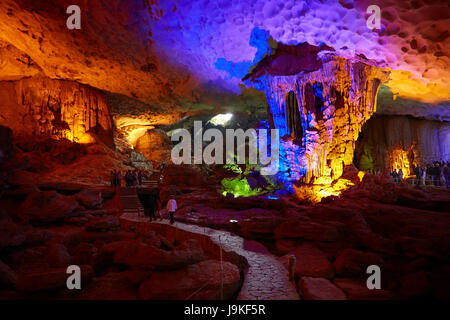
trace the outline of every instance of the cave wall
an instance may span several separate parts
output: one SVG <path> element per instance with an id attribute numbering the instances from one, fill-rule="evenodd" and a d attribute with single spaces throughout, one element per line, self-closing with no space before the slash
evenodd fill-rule
<path id="1" fill-rule="evenodd" d="M 414 165 L 419 164 L 425 164 L 441 160 L 450 161 L 450 122 L 444 122 L 432 120 L 421 119 L 405 116 L 389 116 L 383 115 L 373 117 L 364 126 L 355 150 L 355 163 L 358 168 L 362 170 L 373 171 L 383 170 L 402 169 L 405 174 L 410 174 L 409 170 Z"/>
<path id="2" fill-rule="evenodd" d="M 113 125 L 104 94 L 98 90 L 73 81 L 59 80 L 53 80 L 41 75 L 16 81 L 0 81 L 0 125 L 6 126 L 12 129 L 15 136 L 42 136 L 60 139 L 65 138 L 75 142 L 84 143 L 96 142 L 96 137 L 109 146 L 113 148 Z"/>
<path id="3" fill-rule="evenodd" d="M 387 73 L 376 67 L 355 59 L 351 60 L 340 57 L 334 56 L 324 61 L 322 65 L 318 70 L 307 73 L 302 72 L 291 76 L 274 76 L 268 75 L 264 77 L 264 86 L 269 105 L 271 119 L 274 126 L 280 130 L 281 143 L 280 148 L 280 170 L 289 171 L 288 179 L 295 180 L 302 179 L 307 182 L 321 178 L 321 182 L 330 182 L 339 178 L 342 174 L 344 166 L 352 163 L 355 143 L 362 126 L 372 115 L 376 109 L 376 97 L 380 83 L 387 79 Z M 286 101 L 290 100 L 292 96 L 291 92 L 295 93 L 300 114 L 300 118 L 292 130 L 292 112 L 286 112 Z M 290 109 L 293 104 L 288 102 Z"/>

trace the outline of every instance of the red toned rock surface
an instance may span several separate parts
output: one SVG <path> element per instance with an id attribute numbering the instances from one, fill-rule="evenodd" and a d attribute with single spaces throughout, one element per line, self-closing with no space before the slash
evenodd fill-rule
<path id="1" fill-rule="evenodd" d="M 304 299 L 307 300 L 347 300 L 345 293 L 340 289 L 334 285 L 327 279 L 321 278 L 302 277 L 299 281 L 298 285 Z"/>
<path id="2" fill-rule="evenodd" d="M 163 174 L 163 179 L 162 183 L 165 185 L 188 186 L 194 186 L 199 187 L 204 183 L 202 178 L 199 172 L 192 168 L 185 166 L 169 165 L 164 169 Z"/>
<path id="3" fill-rule="evenodd" d="M 329 223 L 327 224 L 322 224 L 310 221 L 298 221 L 288 221 L 284 222 L 276 228 L 275 233 L 275 238 L 280 239 L 303 239 L 320 241 L 331 242 L 339 240 L 340 236 L 339 232 L 335 225 Z"/>
<path id="4" fill-rule="evenodd" d="M 112 231 L 117 230 L 120 226 L 120 222 L 118 217 L 112 216 L 105 216 L 105 217 L 93 219 L 87 224 L 86 229 L 89 231 L 94 231 L 98 232 L 103 231 Z"/>
<path id="5" fill-rule="evenodd" d="M 348 299 L 353 300 L 387 300 L 393 298 L 392 293 L 386 290 L 380 289 L 371 289 L 373 290 L 368 289 L 364 281 L 349 279 L 340 279 L 336 278 L 333 282 L 339 288 L 346 293 Z"/>
<path id="6" fill-rule="evenodd" d="M 363 252 L 358 250 L 350 249 L 344 249 L 337 257 L 333 265 L 336 271 L 336 275 L 341 276 L 362 276 L 366 274 L 367 267 L 371 265 L 376 265 L 382 268 L 384 262 L 382 258 L 378 255 L 374 253 L 368 252 Z"/>
<path id="7" fill-rule="evenodd" d="M 2 290 L 5 289 L 10 289 L 15 287 L 17 279 L 17 276 L 15 272 L 7 265 L 0 260 L 0 287 Z"/>
<path id="8" fill-rule="evenodd" d="M 334 270 L 332 265 L 327 258 L 327 256 L 313 244 L 302 244 L 289 254 L 293 254 L 296 258 L 296 262 L 295 265 L 294 272 L 297 277 L 318 277 L 330 279 L 334 277 Z M 287 269 L 288 267 L 288 254 L 280 258 Z"/>
<path id="9" fill-rule="evenodd" d="M 25 242 L 27 238 L 25 233 L 22 227 L 13 222 L 3 211 L 0 211 L 0 248 L 14 247 L 20 245 Z"/>
<path id="10" fill-rule="evenodd" d="M 64 245 L 60 244 L 53 244 L 49 249 L 46 257 L 46 261 L 48 262 L 51 267 L 66 267 L 70 265 L 72 260 L 72 258 L 67 249 Z"/>
<path id="11" fill-rule="evenodd" d="M 202 248 L 196 240 L 188 240 L 176 248 L 172 251 L 167 251 L 154 247 L 139 243 L 135 243 L 116 249 L 114 255 L 114 263 L 120 265 L 125 265 L 133 268 L 137 268 L 153 270 L 164 270 L 177 269 L 190 264 L 196 263 L 205 259 L 205 256 Z"/>
<path id="12" fill-rule="evenodd" d="M 429 278 L 425 272 L 421 271 L 417 271 L 417 272 L 406 275 L 402 277 L 400 281 L 401 283 L 400 292 L 404 297 L 411 298 L 415 298 L 427 296 L 431 290 L 431 284 Z"/>
<path id="13" fill-rule="evenodd" d="M 66 283 L 68 276 L 66 272 L 68 268 L 62 268 L 58 269 L 51 269 L 47 271 L 44 271 L 26 274 L 22 276 L 20 276 L 17 282 L 17 289 L 22 292 L 34 292 L 46 290 L 59 289 L 66 288 Z M 82 287 L 86 285 L 93 277 L 93 269 L 89 266 L 80 266 L 82 279 Z"/>
<path id="14" fill-rule="evenodd" d="M 223 267 L 219 261 L 212 260 L 208 260 L 195 264 L 191 265 L 184 269 L 173 272 L 159 272 L 155 273 L 139 287 L 139 299 L 161 299 L 176 300 L 193 299 L 197 300 L 210 299 L 229 299 L 236 293 L 240 283 L 239 271 L 236 266 L 228 262 L 223 262 Z M 223 290 L 221 293 L 222 284 L 223 282 Z"/>
<path id="15" fill-rule="evenodd" d="M 55 191 L 43 191 L 29 194 L 26 200 L 21 205 L 19 211 L 19 216 L 25 221 L 40 223 L 52 222 L 66 218 L 71 213 L 79 206 L 78 202 L 72 197 L 59 194 Z"/>
<path id="16" fill-rule="evenodd" d="M 101 277 L 95 277 L 92 282 L 87 288 L 83 289 L 78 299 L 89 300 L 135 300 L 137 296 L 132 284 L 127 279 L 122 273 L 115 272 L 111 272 Z"/>

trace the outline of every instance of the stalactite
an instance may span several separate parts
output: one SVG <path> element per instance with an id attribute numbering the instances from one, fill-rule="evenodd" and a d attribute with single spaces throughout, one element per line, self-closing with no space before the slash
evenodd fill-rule
<path id="1" fill-rule="evenodd" d="M 98 135 L 105 143 L 112 145 L 113 140 L 112 131 L 112 120 L 103 93 L 93 88 L 72 81 L 54 80 L 44 77 L 36 77 L 5 83 L 0 83 L 0 88 L 5 96 L 3 100 L 2 115 L 0 119 L 0 124 L 13 127 L 14 134 L 31 135 L 43 135 L 59 139 L 66 138 L 75 142 L 86 143 L 95 141 L 91 133 Z"/>
<path id="2" fill-rule="evenodd" d="M 365 62 L 354 59 L 350 60 L 335 56 L 326 56 L 321 69 L 312 72 L 286 76 L 265 75 L 265 90 L 274 124 L 280 131 L 282 137 L 301 130 L 304 148 L 295 148 L 296 157 L 288 157 L 285 167 L 303 177 L 304 182 L 316 181 L 321 177 L 325 177 L 322 181 L 333 181 L 341 176 L 345 165 L 351 164 L 356 140 L 363 124 L 370 118 L 376 109 L 376 96 L 379 85 L 387 79 L 387 73 L 380 69 Z M 294 93 L 298 98 L 298 107 L 300 119 L 296 118 L 289 109 L 291 104 L 286 102 L 286 96 L 289 100 Z M 290 154 L 292 150 L 292 144 L 283 139 L 281 144 L 285 154 Z M 291 128 L 295 117 L 296 128 Z M 293 163 L 292 158 L 298 160 Z"/>

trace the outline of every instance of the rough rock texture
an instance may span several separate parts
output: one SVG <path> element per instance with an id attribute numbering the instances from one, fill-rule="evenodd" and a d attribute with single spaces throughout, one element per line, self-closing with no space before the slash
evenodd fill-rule
<path id="1" fill-rule="evenodd" d="M 12 157 L 13 153 L 13 136 L 12 131 L 9 127 L 1 126 L 0 127 L 0 164 L 7 161 Z"/>
<path id="2" fill-rule="evenodd" d="M 153 130 L 148 130 L 144 135 L 137 139 L 135 146 L 135 150 L 143 154 L 146 158 L 150 160 L 154 160 L 158 162 L 169 162 L 170 160 L 172 145 L 170 139 L 164 131 L 155 129 Z"/>
<path id="3" fill-rule="evenodd" d="M 0 82 L 0 95 L 2 107 L 2 117 L 0 117 L 0 124 L 13 128 L 14 135 L 42 135 L 59 139 L 66 138 L 72 141 L 84 143 L 95 142 L 94 134 L 111 147 L 113 142 L 112 127 L 112 121 L 103 92 L 72 81 L 53 80 L 40 76 L 35 77 L 11 82 Z"/>
<path id="4" fill-rule="evenodd" d="M 46 191 L 42 192 L 37 192 L 29 194 L 26 200 L 21 205 L 19 209 L 19 216 L 25 221 L 38 222 L 36 223 L 45 222 L 51 222 L 64 219 L 79 206 L 78 202 L 73 197 L 61 195 L 55 191 Z"/>
<path id="5" fill-rule="evenodd" d="M 66 272 L 67 267 L 62 268 L 52 269 L 47 271 L 35 272 L 24 275 L 20 277 L 17 282 L 17 290 L 24 292 L 34 292 L 46 290 L 52 290 L 66 288 L 66 283 L 68 275 Z M 86 284 L 92 279 L 93 275 L 93 269 L 89 266 L 80 266 L 82 279 L 82 287 Z"/>
<path id="6" fill-rule="evenodd" d="M 297 277 L 317 277 L 331 279 L 334 275 L 334 270 L 332 265 L 328 260 L 326 255 L 319 249 L 315 245 L 311 244 L 303 244 L 290 253 L 296 257 L 296 262 L 294 272 Z M 287 255 L 280 258 L 284 265 L 288 268 L 288 255 Z"/>
<path id="7" fill-rule="evenodd" d="M 321 278 L 302 277 L 299 282 L 299 288 L 305 300 L 347 300 L 345 293 L 340 289 L 334 285 L 327 279 Z"/>
<path id="8" fill-rule="evenodd" d="M 444 122 L 410 118 L 405 116 L 375 116 L 364 125 L 362 132 L 356 144 L 355 155 L 355 162 L 359 169 L 369 171 L 380 171 L 396 169 L 401 169 L 406 176 L 414 173 L 412 171 L 413 165 L 430 163 L 434 161 L 450 161 L 450 122 Z"/>
<path id="9" fill-rule="evenodd" d="M 365 282 L 351 279 L 335 279 L 334 284 L 338 287 L 343 291 L 344 291 L 350 300 L 387 300 L 392 298 L 392 294 L 388 291 L 383 289 L 378 290 L 377 288 L 372 290 L 368 289 Z"/>
<path id="10" fill-rule="evenodd" d="M 15 272 L 7 265 L 0 260 L 0 289 L 10 289 L 15 287 L 17 280 L 17 276 Z"/>
<path id="11" fill-rule="evenodd" d="M 21 246 L 20 245 L 26 241 L 27 237 L 21 225 L 19 225 L 13 222 L 11 218 L 4 213 L 6 212 L 0 211 L 0 249 L 4 248 Z"/>
<path id="12" fill-rule="evenodd" d="M 268 56 L 261 61 L 248 76 L 265 90 L 269 105 L 269 110 L 272 126 L 278 129 L 281 137 L 280 156 L 280 169 L 289 173 L 288 179 L 294 181 L 301 178 L 307 183 L 317 178 L 317 183 L 330 182 L 337 179 L 342 175 L 344 166 L 352 164 L 355 142 L 364 122 L 370 118 L 376 109 L 376 96 L 380 83 L 387 79 L 387 73 L 369 63 L 371 62 L 361 58 L 346 59 L 327 52 L 334 49 L 323 46 L 316 48 L 304 43 L 297 46 L 280 46 L 275 56 L 279 59 L 289 56 L 289 61 L 280 67 L 281 62 L 271 60 L 272 56 Z M 305 56 L 312 60 L 308 63 L 303 62 Z M 291 71 L 293 64 L 299 67 Z M 273 63 L 279 69 L 273 70 Z"/>
<path id="13" fill-rule="evenodd" d="M 365 275 L 367 267 L 371 265 L 377 265 L 382 267 L 384 263 L 383 259 L 377 254 L 368 252 L 364 252 L 352 249 L 346 249 L 338 255 L 334 264 L 335 269 L 337 275 L 342 276 L 361 276 Z"/>
<path id="14" fill-rule="evenodd" d="M 235 295 L 240 283 L 239 269 L 234 265 L 228 262 L 223 262 L 223 272 L 220 261 L 208 260 L 199 263 L 191 265 L 184 269 L 173 272 L 161 272 L 155 273 L 139 287 L 139 299 L 179 300 L 192 299 L 198 300 L 211 299 L 229 299 Z M 222 280 L 223 282 L 223 291 L 221 292 Z"/>

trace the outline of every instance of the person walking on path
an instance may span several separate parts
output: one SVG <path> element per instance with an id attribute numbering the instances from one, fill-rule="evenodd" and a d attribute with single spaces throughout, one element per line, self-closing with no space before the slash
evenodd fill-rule
<path id="1" fill-rule="evenodd" d="M 167 209 L 169 213 L 170 217 L 170 223 L 173 224 L 174 222 L 174 214 L 177 209 L 177 204 L 176 200 L 175 200 L 173 195 L 171 195 L 169 200 L 167 204 Z"/>

